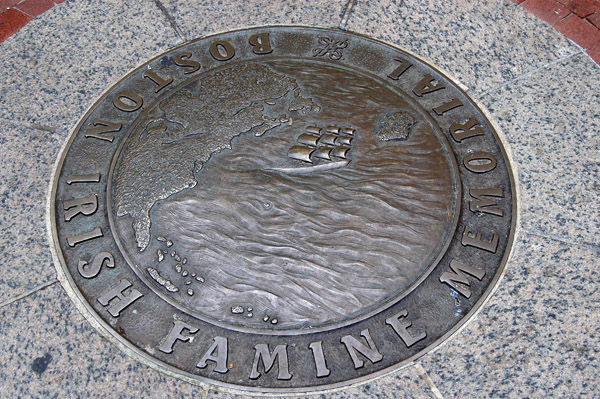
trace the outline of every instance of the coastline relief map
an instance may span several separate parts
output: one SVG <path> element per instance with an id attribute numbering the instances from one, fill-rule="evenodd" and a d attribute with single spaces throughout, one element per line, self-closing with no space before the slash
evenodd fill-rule
<path id="1" fill-rule="evenodd" d="M 125 160 L 120 169 L 115 182 L 115 201 L 118 216 L 131 215 L 134 219 L 137 246 L 142 249 L 146 248 L 150 239 L 150 210 L 155 203 L 185 189 L 196 186 L 195 175 L 212 154 L 230 147 L 231 138 L 253 129 L 257 137 L 287 120 L 283 119 L 267 118 L 264 114 L 264 101 L 268 99 L 280 99 L 292 92 L 289 111 L 307 112 L 316 107 L 311 101 L 300 96 L 300 90 L 293 79 L 273 73 L 269 68 L 256 64 L 244 64 L 220 71 L 202 80 L 197 96 L 183 89 L 159 105 L 165 116 L 148 118 L 138 127 L 123 156 Z M 163 166 L 166 173 L 150 174 L 149 169 Z M 236 81 L 234 85 L 222 86 L 218 83 L 224 80 Z"/>
<path id="2" fill-rule="evenodd" d="M 204 75 L 151 107 L 131 132 L 118 157 L 112 177 L 113 226 L 137 274 L 145 276 L 151 288 L 194 314 L 237 326 L 253 328 L 308 328 L 348 320 L 405 291 L 428 269 L 452 233 L 456 176 L 438 131 L 412 103 L 379 82 L 355 72 L 324 63 L 298 60 L 232 64 Z M 361 104 L 361 113 L 354 112 L 357 103 Z"/>

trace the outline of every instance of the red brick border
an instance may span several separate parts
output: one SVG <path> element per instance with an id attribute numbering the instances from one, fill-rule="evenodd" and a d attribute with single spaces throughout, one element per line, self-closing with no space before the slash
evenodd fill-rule
<path id="1" fill-rule="evenodd" d="M 512 0 L 555 28 L 584 49 L 587 53 L 596 63 L 600 64 L 600 0 Z"/>
<path id="2" fill-rule="evenodd" d="M 25 14 L 18 10 L 13 8 L 9 8 L 0 14 L 0 42 L 2 42 L 28 23 L 28 22 L 34 18 Z"/>
<path id="3" fill-rule="evenodd" d="M 0 0 L 0 44 L 24 26 L 35 17 L 39 15 L 53 7 L 57 4 L 64 2 L 66 0 Z"/>

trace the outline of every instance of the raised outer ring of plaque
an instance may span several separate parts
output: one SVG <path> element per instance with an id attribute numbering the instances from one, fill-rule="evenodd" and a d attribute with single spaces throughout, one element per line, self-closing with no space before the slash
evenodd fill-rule
<path id="1" fill-rule="evenodd" d="M 418 102 L 400 93 L 400 91 L 377 76 L 353 69 L 347 66 L 336 66 L 340 69 L 349 69 L 357 73 L 365 75 L 374 80 L 379 82 L 398 95 L 411 103 L 432 126 L 438 139 L 447 151 L 447 158 L 452 166 L 451 175 L 453 179 L 454 198 L 455 202 L 453 212 L 451 213 L 452 223 L 438 254 L 417 279 L 398 295 L 391 297 L 376 306 L 370 306 L 368 311 L 364 312 L 340 322 L 325 323 L 318 326 L 304 329 L 299 328 L 281 329 L 261 329 L 241 326 L 217 320 L 206 315 L 184 308 L 160 290 L 155 288 L 152 282 L 134 263 L 127 252 L 119 236 L 113 216 L 113 201 L 107 200 L 107 213 L 114 240 L 129 266 L 142 281 L 162 299 L 173 306 L 194 317 L 223 328 L 246 333 L 277 335 L 301 335 L 321 332 L 331 330 L 350 325 L 370 317 L 400 301 L 413 291 L 417 286 L 423 282 L 444 256 L 456 232 L 461 208 L 462 186 L 456 158 L 447 139 L 435 121 Z M 111 198 L 113 175 L 124 146 L 141 119 L 158 103 L 168 96 L 172 92 L 176 92 L 178 88 L 184 87 L 194 80 L 198 80 L 204 75 L 237 64 L 232 62 L 222 66 L 211 69 L 182 82 L 169 91 L 158 97 L 142 112 L 136 118 L 120 143 L 111 162 L 106 191 L 107 198 Z M 269 57 L 268 60 L 276 60 L 280 57 Z M 290 59 L 293 57 L 284 57 L 281 59 Z M 243 63 L 249 61 L 240 61 L 236 63 Z"/>
<path id="2" fill-rule="evenodd" d="M 48 217 L 47 222 L 48 234 L 53 243 L 50 247 L 57 271 L 57 276 L 63 287 L 77 308 L 97 331 L 130 356 L 153 368 L 191 383 L 211 387 L 217 386 L 222 390 L 240 394 L 240 390 L 249 395 L 265 394 L 269 396 L 282 393 L 326 392 L 363 383 L 390 373 L 408 365 L 428 352 L 438 347 L 453 335 L 466 326 L 488 301 L 491 295 L 498 287 L 498 283 L 504 274 L 507 261 L 509 260 L 517 231 L 519 193 L 511 160 L 506 148 L 506 142 L 498 126 L 489 120 L 489 114 L 471 99 L 471 105 L 479 112 L 482 119 L 489 127 L 498 145 L 500 152 L 507 164 L 507 171 L 512 196 L 510 230 L 505 250 L 494 275 L 480 297 L 469 311 L 454 325 L 434 341 L 421 350 L 397 363 L 366 375 L 335 383 L 295 388 L 279 388 L 257 387 L 227 383 L 186 372 L 157 359 L 134 345 L 118 333 L 98 315 L 85 298 L 70 274 L 60 247 L 56 223 L 56 196 L 59 175 L 67 153 L 78 131 L 82 128 L 83 124 L 95 108 L 113 88 L 130 77 L 148 63 L 155 61 L 164 55 L 163 53 L 142 63 L 102 93 L 97 101 L 91 105 L 70 134 L 62 149 L 53 171 L 47 205 Z M 460 83 L 415 54 L 388 43 L 367 36 L 363 34 L 327 28 L 310 27 L 309 29 L 326 33 L 346 33 L 391 48 L 406 54 L 437 72 L 455 84 L 454 89 L 469 99 Z M 218 33 L 181 44 L 165 52 L 171 52 L 192 43 L 218 36 L 223 33 Z M 242 29 L 226 32 L 231 33 L 261 29 L 261 28 Z M 281 25 L 267 27 L 288 28 L 301 28 L 301 26 L 291 26 Z"/>

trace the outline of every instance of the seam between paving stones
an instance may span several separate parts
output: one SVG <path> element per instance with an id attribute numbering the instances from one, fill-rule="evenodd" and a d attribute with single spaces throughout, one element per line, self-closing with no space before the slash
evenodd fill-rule
<path id="1" fill-rule="evenodd" d="M 12 304 L 26 298 L 31 295 L 35 293 L 51 286 L 58 283 L 58 279 L 54 278 L 54 279 L 48 282 L 44 283 L 25 292 L 9 299 L 0 304 L 0 309 L 4 307 Z"/>
<path id="2" fill-rule="evenodd" d="M 347 25 L 349 19 L 353 10 L 353 8 L 355 4 L 355 0 L 349 0 L 346 4 L 340 23 L 338 27 L 341 29 L 345 29 Z"/>
<path id="3" fill-rule="evenodd" d="M 429 376 L 423 366 L 419 363 L 415 363 L 415 369 L 420 373 L 422 378 L 427 385 L 428 385 L 432 392 L 434 396 L 438 399 L 444 399 L 443 395 L 441 393 Z"/>
<path id="4" fill-rule="evenodd" d="M 0 122 L 2 122 L 22 127 L 30 128 L 51 133 L 55 133 L 59 132 L 60 129 L 56 128 L 56 127 L 39 124 L 35 123 L 31 123 L 13 120 L 4 118 L 0 118 Z"/>
<path id="5" fill-rule="evenodd" d="M 521 233 L 529 235 L 544 238 L 566 244 L 575 245 L 586 248 L 591 249 L 595 251 L 600 252 L 600 245 L 588 242 L 582 241 L 578 241 L 563 237 L 555 235 L 543 233 L 544 232 L 531 231 L 521 228 Z"/>
<path id="6" fill-rule="evenodd" d="M 562 62 L 572 57 L 582 56 L 588 56 L 580 47 L 576 52 L 570 54 L 563 57 L 557 59 L 549 63 L 539 67 L 531 71 L 527 72 L 512 79 L 490 89 L 480 92 L 475 91 L 475 94 L 482 98 L 496 91 L 512 84 L 516 82 L 536 74 L 542 70 Z"/>
<path id="7" fill-rule="evenodd" d="M 162 3 L 160 0 L 154 0 L 155 5 L 159 8 L 164 17 L 166 18 L 170 25 L 175 31 L 178 36 L 185 42 L 189 41 L 188 40 L 187 37 L 171 15 L 170 14 L 166 8 Z"/>

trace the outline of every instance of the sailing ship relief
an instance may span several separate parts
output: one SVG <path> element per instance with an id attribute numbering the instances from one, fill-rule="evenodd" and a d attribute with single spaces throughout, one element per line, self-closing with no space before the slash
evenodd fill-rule
<path id="1" fill-rule="evenodd" d="M 305 164 L 312 164 L 307 166 L 291 168 L 274 168 L 274 170 L 290 174 L 299 174 L 334 169 L 346 166 L 350 163 L 349 154 L 355 133 L 355 129 L 349 127 L 341 128 L 335 125 L 331 125 L 326 128 L 321 128 L 317 126 L 308 126 L 305 132 L 301 134 L 297 137 L 296 142 L 288 151 L 288 157 L 297 160 L 301 161 Z"/>

